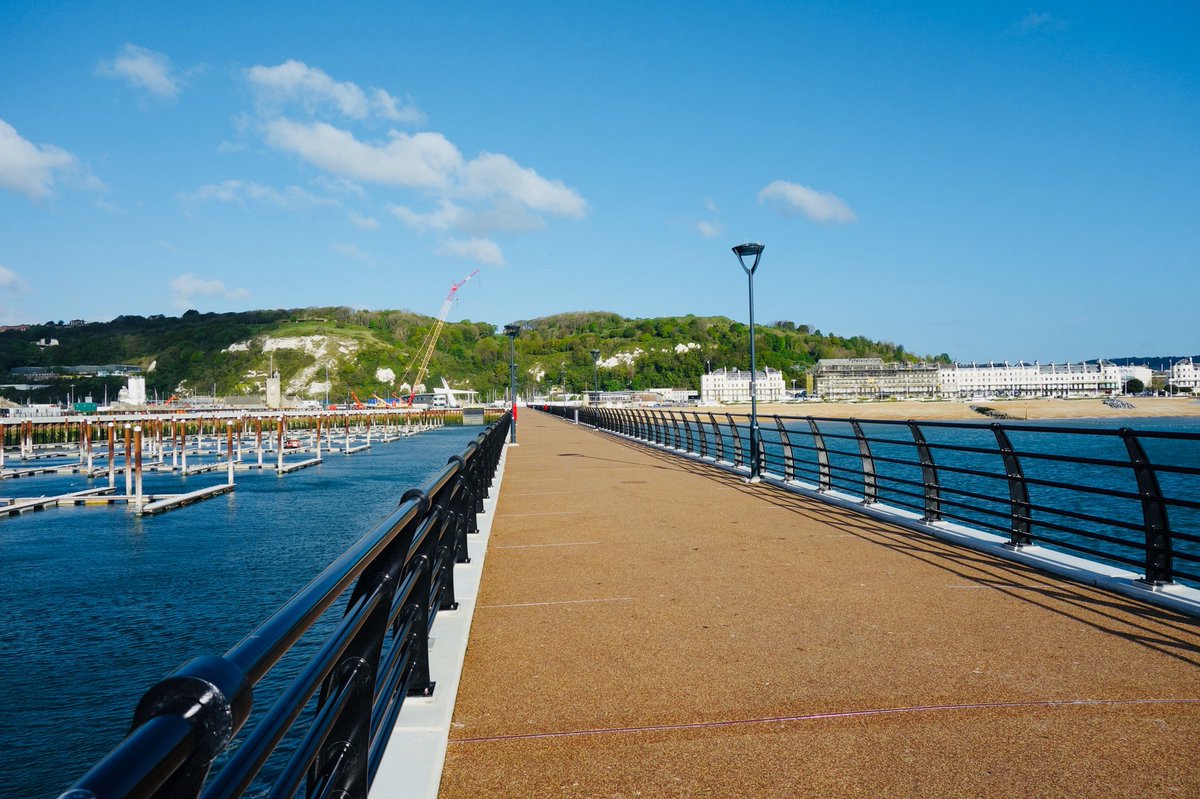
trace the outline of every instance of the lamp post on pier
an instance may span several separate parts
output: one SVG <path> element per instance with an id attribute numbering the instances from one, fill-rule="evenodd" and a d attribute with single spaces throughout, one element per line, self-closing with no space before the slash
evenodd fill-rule
<path id="1" fill-rule="evenodd" d="M 510 339 L 510 384 L 509 391 L 510 395 L 512 416 L 510 428 L 510 443 L 516 446 L 517 440 L 516 429 L 517 419 L 516 379 L 515 364 L 515 339 L 519 332 L 519 325 L 511 323 L 504 327 L 504 332 Z"/>
<path id="2" fill-rule="evenodd" d="M 593 359 L 595 374 L 595 390 L 596 394 L 595 399 L 596 403 L 599 404 L 599 394 L 600 390 L 598 374 L 598 366 L 600 351 L 601 350 L 595 349 L 589 351 Z"/>
<path id="3" fill-rule="evenodd" d="M 750 377 L 751 410 L 750 431 L 750 473 L 749 482 L 760 482 L 760 449 L 761 443 L 757 412 L 755 341 L 753 277 L 765 246 L 760 243 L 745 243 L 732 248 L 748 278 L 749 294 Z M 746 265 L 745 259 L 752 255 L 754 260 L 750 266 Z"/>

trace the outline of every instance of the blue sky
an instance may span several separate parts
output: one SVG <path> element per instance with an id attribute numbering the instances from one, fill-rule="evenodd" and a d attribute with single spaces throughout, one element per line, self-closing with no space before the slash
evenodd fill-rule
<path id="1" fill-rule="evenodd" d="M 1056 360 L 1196 352 L 1200 257 L 1200 5 L 1193 3 L 647 3 L 535 4 L 7 2 L 0 4 L 0 324 L 141 314 L 333 305 L 437 312 L 451 284 L 478 267 L 450 316 L 502 323 L 571 310 L 607 310 L 633 317 L 685 314 L 747 316 L 746 280 L 729 247 L 753 239 L 767 245 L 755 282 L 757 320 L 789 319 L 828 332 L 892 340 L 919 354 L 947 352 L 959 360 Z"/>

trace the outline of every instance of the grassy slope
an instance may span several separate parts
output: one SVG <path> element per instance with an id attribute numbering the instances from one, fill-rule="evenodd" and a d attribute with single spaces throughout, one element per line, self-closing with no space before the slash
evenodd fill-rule
<path id="1" fill-rule="evenodd" d="M 153 320 L 135 316 L 79 327 L 37 326 L 23 332 L 0 332 L 0 374 L 11 367 L 119 363 L 156 367 L 146 375 L 148 388 L 164 397 L 181 389 L 207 394 L 215 383 L 218 394 L 256 394 L 272 358 L 261 350 L 262 337 L 324 336 L 356 348 L 352 359 L 336 355 L 330 366 L 331 396 L 342 397 L 352 388 L 362 398 L 399 389 L 376 379 L 377 370 L 390 369 L 399 381 L 435 320 L 407 311 L 356 311 L 345 307 L 254 311 L 232 314 L 196 314 Z M 706 368 L 748 367 L 748 330 L 744 324 L 722 317 L 672 317 L 630 320 L 608 312 L 572 312 L 523 321 L 516 343 L 519 371 L 526 385 L 531 374 L 542 374 L 541 389 L 564 382 L 573 390 L 593 386 L 597 373 L 589 351 L 600 350 L 602 361 L 620 353 L 642 352 L 633 362 L 598 370 L 603 389 L 685 386 L 696 389 Z M 428 384 L 439 384 L 443 376 L 455 387 L 473 387 L 485 394 L 508 386 L 508 341 L 491 324 L 466 321 L 445 325 L 430 364 Z M 889 359 L 913 359 L 901 346 L 857 337 L 843 338 L 786 322 L 758 327 L 756 345 L 759 365 L 782 370 L 786 379 L 801 379 L 805 369 L 819 358 L 875 355 Z M 298 375 L 322 380 L 324 363 L 301 350 L 275 350 L 274 364 L 286 383 Z M 75 394 L 101 396 L 104 380 L 75 380 Z M 53 337 L 61 342 L 57 347 L 38 348 L 33 341 Z M 230 344 L 253 341 L 249 351 L 226 352 Z M 110 397 L 124 381 L 108 380 Z M 65 396 L 65 387 L 58 384 L 48 395 Z M 676 344 L 700 345 L 681 353 L 675 350 Z"/>

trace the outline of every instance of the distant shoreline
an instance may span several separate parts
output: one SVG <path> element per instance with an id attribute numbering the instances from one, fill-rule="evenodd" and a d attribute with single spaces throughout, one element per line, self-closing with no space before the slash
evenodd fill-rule
<path id="1" fill-rule="evenodd" d="M 810 402 L 782 404 L 759 404 L 759 415 L 803 416 L 843 418 L 902 420 L 991 421 L 990 417 L 972 410 L 972 406 L 986 406 L 1017 420 L 1087 419 L 1092 418 L 1110 419 L 1154 417 L 1200 417 L 1200 400 L 1194 398 L 1170 397 L 1123 397 L 1135 407 L 1131 409 L 1112 408 L 1099 399 L 1065 399 L 1045 398 L 969 401 L 936 400 L 932 401 L 916 401 Z M 698 409 L 740 415 L 749 414 L 749 403 L 715 408 Z"/>

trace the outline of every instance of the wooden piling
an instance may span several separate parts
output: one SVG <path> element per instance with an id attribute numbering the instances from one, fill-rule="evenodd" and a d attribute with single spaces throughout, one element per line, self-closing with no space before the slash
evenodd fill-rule
<path id="1" fill-rule="evenodd" d="M 108 481 L 110 489 L 115 487 L 115 423 L 109 422 L 107 426 L 108 460 L 107 459 L 108 473 Z"/>
<path id="2" fill-rule="evenodd" d="M 132 425 L 128 423 L 124 425 L 124 461 L 125 493 L 128 497 L 132 492 Z"/>
<path id="3" fill-rule="evenodd" d="M 135 513 L 141 513 L 143 502 L 143 484 L 142 479 L 143 475 L 142 466 L 143 430 L 139 424 L 133 428 L 134 436 L 134 453 L 135 463 L 134 467 L 135 479 L 135 502 L 134 507 Z"/>
<path id="4" fill-rule="evenodd" d="M 234 420 L 228 420 L 226 424 L 227 428 L 227 440 L 228 468 L 227 483 L 232 486 L 234 483 L 234 449 L 233 445 L 234 425 Z"/>
<path id="5" fill-rule="evenodd" d="M 284 459 L 283 455 L 284 449 L 285 421 L 285 416 L 278 416 L 278 438 L 277 461 L 277 474 L 282 476 L 282 471 Z"/>

